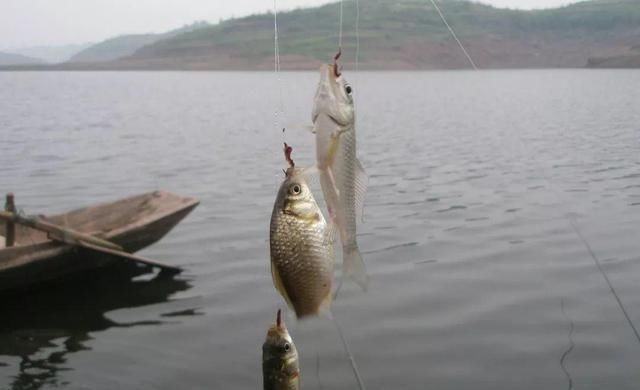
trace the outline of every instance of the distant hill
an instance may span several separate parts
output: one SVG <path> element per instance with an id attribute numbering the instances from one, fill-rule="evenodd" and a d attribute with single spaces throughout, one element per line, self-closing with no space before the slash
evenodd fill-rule
<path id="1" fill-rule="evenodd" d="M 594 68 L 640 68 L 640 42 L 630 48 L 629 52 L 618 55 L 606 57 L 593 57 L 589 59 L 588 66 Z"/>
<path id="2" fill-rule="evenodd" d="M 198 22 L 161 34 L 140 34 L 124 35 L 109 39 L 94 45 L 89 46 L 71 57 L 67 62 L 75 62 L 79 63 L 88 62 L 99 62 L 112 61 L 132 55 L 137 50 L 146 45 L 151 44 L 159 40 L 169 38 L 179 34 L 193 31 L 210 25 L 205 22 Z"/>
<path id="3" fill-rule="evenodd" d="M 140 34 L 136 35 L 125 35 L 112 38 L 86 48 L 71 57 L 67 62 L 96 62 L 111 61 L 131 55 L 137 50 L 145 45 L 150 44 L 159 39 L 159 34 Z"/>
<path id="4" fill-rule="evenodd" d="M 590 58 L 589 61 L 588 66 L 594 68 L 640 68 L 640 53 L 635 55 L 631 55 L 615 56 L 603 58 Z"/>
<path id="5" fill-rule="evenodd" d="M 640 42 L 640 0 L 594 0 L 577 3 L 563 8 L 530 11 L 502 9 L 462 0 L 440 0 L 440 8 L 480 68 L 557 68 L 590 66 L 598 59 L 628 56 Z M 268 70 L 273 68 L 273 15 L 268 13 L 224 21 L 216 25 L 205 25 L 189 30 L 178 30 L 140 41 L 110 59 L 119 59 L 89 64 L 67 64 L 55 69 L 145 69 L 168 70 Z M 360 0 L 360 69 L 467 69 L 469 64 L 430 2 L 425 0 Z M 319 63 L 328 61 L 337 50 L 338 34 L 339 2 L 318 7 L 285 12 L 278 15 L 281 63 L 283 69 L 314 69 Z M 343 65 L 353 67 L 355 48 L 355 2 L 344 2 L 344 48 Z M 621 64 L 618 60 L 599 64 Z M 634 67 L 635 62 L 623 62 Z"/>
<path id="6" fill-rule="evenodd" d="M 41 59 L 49 63 L 58 63 L 66 61 L 74 55 L 92 45 L 92 43 L 86 43 L 82 44 L 75 44 L 60 46 L 46 46 L 30 47 L 17 50 L 13 52 L 27 56 Z"/>
<path id="7" fill-rule="evenodd" d="M 485 68 L 585 67 L 589 58 L 621 55 L 640 42 L 640 0 L 594 0 L 556 9 L 528 11 L 501 9 L 467 1 L 445 0 L 440 2 L 441 8 L 479 66 Z M 414 69 L 469 68 L 466 59 L 429 2 L 424 0 L 370 0 L 360 3 L 360 66 L 365 69 Z M 131 56 L 121 60 L 120 66 L 168 69 L 271 69 L 273 60 L 273 14 L 263 14 L 223 22 L 217 25 L 159 40 L 138 50 Z M 281 63 L 284 69 L 309 69 L 330 58 L 337 48 L 339 2 L 316 8 L 296 10 L 279 15 Z M 345 63 L 352 62 L 355 50 L 354 13 L 353 2 L 345 3 L 344 26 Z"/>
<path id="8" fill-rule="evenodd" d="M 9 65 L 9 66 L 18 65 L 39 64 L 43 64 L 44 62 L 43 60 L 14 53 L 0 52 L 0 65 L 4 66 Z"/>

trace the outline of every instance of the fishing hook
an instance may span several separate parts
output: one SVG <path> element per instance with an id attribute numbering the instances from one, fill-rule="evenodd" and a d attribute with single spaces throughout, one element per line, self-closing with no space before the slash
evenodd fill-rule
<path id="1" fill-rule="evenodd" d="M 285 158 L 288 163 L 291 169 L 295 167 L 295 164 L 291 156 L 292 150 L 293 150 L 291 146 L 289 146 L 285 141 L 284 146 L 284 150 Z"/>
<path id="2" fill-rule="evenodd" d="M 340 47 L 338 51 L 334 57 L 334 74 L 337 79 L 338 76 L 339 78 L 341 74 L 337 60 L 341 57 L 342 53 L 342 48 Z"/>

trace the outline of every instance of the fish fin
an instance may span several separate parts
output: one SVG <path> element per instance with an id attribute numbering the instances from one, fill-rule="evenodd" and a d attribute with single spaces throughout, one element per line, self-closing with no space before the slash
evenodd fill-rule
<path id="1" fill-rule="evenodd" d="M 285 125 L 285 129 L 296 129 L 301 128 L 302 130 L 306 130 L 314 134 L 315 134 L 315 129 L 313 124 L 309 125 L 308 122 L 304 121 L 293 121 L 283 124 Z"/>
<path id="2" fill-rule="evenodd" d="M 338 129 L 331 136 L 327 153 L 327 160 L 330 166 L 333 165 L 335 158 L 337 153 L 340 148 L 340 136 L 347 131 Z"/>
<path id="3" fill-rule="evenodd" d="M 344 271 L 340 276 L 338 280 L 338 284 L 333 294 L 333 299 L 334 301 L 337 300 L 338 295 L 342 287 L 344 279 Z"/>
<path id="4" fill-rule="evenodd" d="M 305 178 L 309 178 L 314 177 L 319 175 L 319 169 L 316 164 L 308 167 L 302 168 L 302 171 L 305 177 Z"/>
<path id="5" fill-rule="evenodd" d="M 362 222 L 364 217 L 364 203 L 367 190 L 368 186 L 369 179 L 360 161 L 356 157 L 355 162 L 355 202 L 355 207 L 357 219 Z"/>
<path id="6" fill-rule="evenodd" d="M 334 224 L 336 224 L 337 218 L 336 214 L 340 205 L 339 192 L 331 166 L 326 169 L 320 171 L 320 180 L 323 191 L 325 201 L 329 215 L 329 221 Z"/>
<path id="7" fill-rule="evenodd" d="M 325 239 L 324 244 L 327 245 L 331 245 L 335 243 L 336 239 L 337 229 L 337 225 L 334 223 L 330 222 L 327 227 L 326 231 L 325 232 Z"/>
<path id="8" fill-rule="evenodd" d="M 362 256 L 356 244 L 349 247 L 343 247 L 343 263 L 344 275 L 348 276 L 358 284 L 363 291 L 367 291 L 368 277 Z"/>
<path id="9" fill-rule="evenodd" d="M 302 169 L 302 173 L 309 186 L 314 186 L 318 185 L 319 181 L 319 177 L 320 173 L 319 169 L 316 164 Z"/>
<path id="10" fill-rule="evenodd" d="M 327 295 L 323 301 L 321 303 L 319 307 L 317 315 L 318 317 L 330 319 L 333 318 L 331 310 L 331 305 L 333 301 L 332 291 L 329 291 Z"/>
<path id="11" fill-rule="evenodd" d="M 271 270 L 272 278 L 274 286 L 276 289 L 282 296 L 290 308 L 293 308 L 293 306 L 284 286 L 284 285 L 277 269 L 272 262 L 271 266 Z"/>

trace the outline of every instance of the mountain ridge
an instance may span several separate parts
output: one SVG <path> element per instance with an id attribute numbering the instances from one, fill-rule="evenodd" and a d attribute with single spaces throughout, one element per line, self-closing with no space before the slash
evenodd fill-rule
<path id="1" fill-rule="evenodd" d="M 441 1 L 440 8 L 480 68 L 576 68 L 613 63 L 602 59 L 632 56 L 640 43 L 640 9 L 637 0 L 590 0 L 555 9 L 525 10 L 502 9 L 463 0 Z M 216 24 L 168 35 L 139 47 L 131 53 L 117 59 L 89 64 L 66 64 L 48 69 L 125 70 L 273 70 L 273 13 L 264 13 L 226 21 Z M 423 0 L 371 0 L 360 3 L 359 66 L 362 70 L 464 69 L 469 68 L 469 63 L 430 3 Z M 331 3 L 318 7 L 292 10 L 278 14 L 281 67 L 286 70 L 301 70 L 312 69 L 329 60 L 337 50 L 338 34 L 339 3 Z M 356 11 L 352 3 L 344 3 L 343 65 L 353 68 L 356 38 L 353 23 Z M 623 66 L 628 62 L 615 60 L 615 66 Z"/>
<path id="2" fill-rule="evenodd" d="M 78 44 L 70 44 L 58 46 L 36 46 L 20 48 L 12 51 L 14 53 L 38 59 L 41 59 L 50 64 L 54 64 L 64 62 L 68 60 L 77 53 L 93 45 L 95 43 L 82 43 Z"/>
<path id="3" fill-rule="evenodd" d="M 121 58 L 131 55 L 141 48 L 160 40 L 208 26 L 209 24 L 203 21 L 198 21 L 164 33 L 130 34 L 122 35 L 107 39 L 84 49 L 72 56 L 67 62 L 78 63 L 115 61 Z"/>

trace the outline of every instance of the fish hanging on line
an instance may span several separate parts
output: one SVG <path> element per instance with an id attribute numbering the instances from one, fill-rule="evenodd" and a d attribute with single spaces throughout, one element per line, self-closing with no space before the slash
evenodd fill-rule
<path id="1" fill-rule="evenodd" d="M 264 390 L 299 390 L 300 382 L 300 376 L 298 356 L 296 348 L 290 335 L 281 317 L 281 311 L 278 309 L 276 323 L 269 328 L 262 349 L 263 387 Z"/>
<path id="2" fill-rule="evenodd" d="M 332 299 L 332 289 L 334 273 L 334 250 L 332 234 L 319 207 L 316 202 L 305 178 L 303 169 L 296 168 L 291 156 L 291 147 L 285 144 L 285 156 L 290 166 L 285 173 L 285 179 L 281 185 L 274 204 L 270 225 L 270 249 L 272 278 L 275 287 L 299 318 L 317 315 L 329 311 Z"/>
<path id="3" fill-rule="evenodd" d="M 368 278 L 363 260 L 359 250 L 356 236 L 357 228 L 357 220 L 361 220 L 368 178 L 356 154 L 355 112 L 352 88 L 343 77 L 337 63 L 341 51 L 334 57 L 334 64 L 323 64 L 320 69 L 320 79 L 315 96 L 312 114 L 313 130 L 316 140 L 316 148 L 317 168 L 323 193 L 331 223 L 336 225 L 342 246 L 344 274 L 352 278 L 365 291 L 367 287 Z"/>

